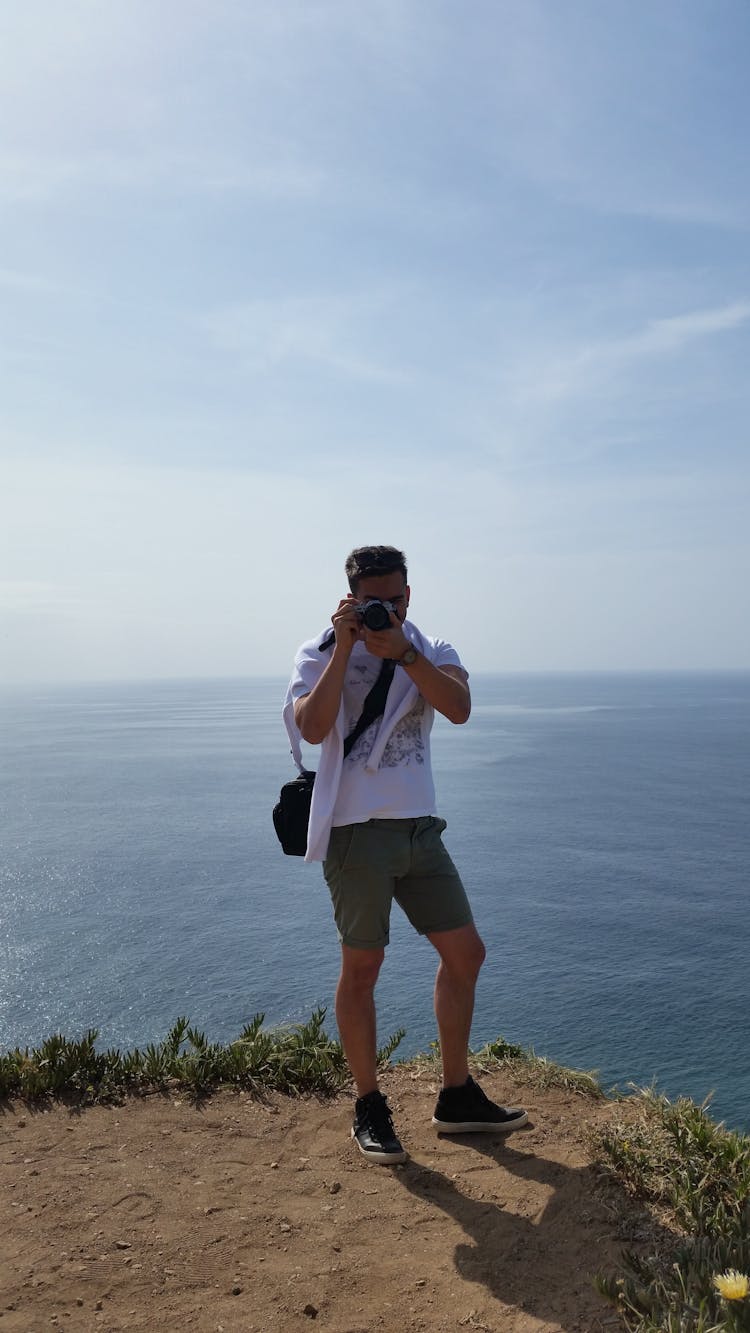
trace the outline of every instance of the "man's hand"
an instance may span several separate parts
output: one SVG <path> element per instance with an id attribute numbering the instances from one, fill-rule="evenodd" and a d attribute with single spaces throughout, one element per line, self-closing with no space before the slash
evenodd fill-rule
<path id="1" fill-rule="evenodd" d="M 346 598 L 341 600 L 331 619 L 335 635 L 335 644 L 334 651 L 344 655 L 348 658 L 354 645 L 362 636 L 362 627 L 356 614 L 357 600 L 353 595 L 349 594 Z"/>
<path id="2" fill-rule="evenodd" d="M 399 660 L 410 645 L 408 640 L 404 634 L 400 621 L 394 613 L 389 612 L 390 628 L 377 631 L 370 630 L 365 626 L 362 630 L 362 636 L 366 649 L 373 655 L 382 659 Z"/>

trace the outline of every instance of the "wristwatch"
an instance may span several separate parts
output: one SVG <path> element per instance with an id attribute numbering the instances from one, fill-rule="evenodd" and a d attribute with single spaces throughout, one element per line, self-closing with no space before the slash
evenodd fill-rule
<path id="1" fill-rule="evenodd" d="M 403 666 L 412 666 L 416 661 L 418 657 L 418 652 L 414 647 L 409 646 L 400 659 L 398 659 L 399 664 Z"/>

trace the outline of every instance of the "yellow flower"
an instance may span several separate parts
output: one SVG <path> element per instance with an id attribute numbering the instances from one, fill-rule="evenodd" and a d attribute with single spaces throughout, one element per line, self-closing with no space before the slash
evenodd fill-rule
<path id="1" fill-rule="evenodd" d="M 724 1273 L 714 1277 L 713 1284 L 721 1296 L 728 1300 L 740 1300 L 746 1297 L 750 1289 L 750 1280 L 747 1275 L 734 1269 L 730 1269 Z"/>

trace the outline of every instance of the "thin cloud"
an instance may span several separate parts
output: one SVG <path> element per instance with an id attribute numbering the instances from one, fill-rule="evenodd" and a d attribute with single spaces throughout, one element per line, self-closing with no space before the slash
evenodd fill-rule
<path id="1" fill-rule="evenodd" d="M 124 192 L 166 190 L 178 195 L 190 194 L 235 193 L 280 200 L 313 198 L 323 190 L 326 180 L 324 172 L 313 166 L 300 163 L 291 156 L 285 161 L 283 153 L 269 162 L 211 155 L 204 156 L 168 152 L 123 154 L 93 151 L 74 155 L 17 154 L 0 159 L 0 196 L 9 201 L 44 201 L 75 191 L 112 189 Z"/>
<path id="2" fill-rule="evenodd" d="M 408 383 L 408 375 L 375 354 L 355 349 L 367 339 L 362 325 L 379 301 L 351 300 L 335 297 L 311 297 L 256 301 L 216 311 L 200 321 L 218 348 L 239 358 L 247 371 L 257 375 L 270 374 L 290 364 L 313 364 L 353 379 L 396 385 Z"/>
<path id="3" fill-rule="evenodd" d="M 643 328 L 630 335 L 587 343 L 571 354 L 550 357 L 537 363 L 527 362 L 522 373 L 515 378 L 514 397 L 519 401 L 533 398 L 537 403 L 556 401 L 572 398 L 592 389 L 597 383 L 610 382 L 638 364 L 664 357 L 678 355 L 696 342 L 742 328 L 750 319 L 750 303 L 737 302 L 726 306 L 653 319 L 647 322 Z"/>
<path id="4" fill-rule="evenodd" d="M 70 591 L 50 582 L 27 580 L 0 580 L 0 612 L 4 614 L 22 614 L 35 615 L 66 614 L 72 609 L 75 601 Z"/>

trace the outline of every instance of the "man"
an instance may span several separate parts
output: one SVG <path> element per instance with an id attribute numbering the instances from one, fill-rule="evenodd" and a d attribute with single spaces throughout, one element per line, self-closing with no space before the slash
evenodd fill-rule
<path id="1" fill-rule="evenodd" d="M 404 554 L 391 546 L 371 546 L 354 549 L 345 564 L 350 591 L 333 613 L 331 631 L 300 647 L 284 712 L 307 743 L 323 745 L 313 794 L 306 860 L 322 860 L 341 943 L 342 963 L 335 1008 L 338 1030 L 358 1094 L 352 1135 L 366 1159 L 392 1165 L 407 1159 L 377 1081 L 375 987 L 388 942 L 391 902 L 394 897 L 418 932 L 427 936 L 439 956 L 434 998 L 444 1078 L 432 1122 L 441 1132 L 511 1131 L 527 1122 L 525 1111 L 494 1106 L 468 1074 L 468 1046 L 476 982 L 485 954 L 461 880 L 440 838 L 446 823 L 437 817 L 428 738 L 436 710 L 457 725 L 466 722 L 472 709 L 467 675 L 454 649 L 445 641 L 425 637 L 407 617 L 410 595 Z M 368 627 L 379 614 L 383 628 Z"/>

